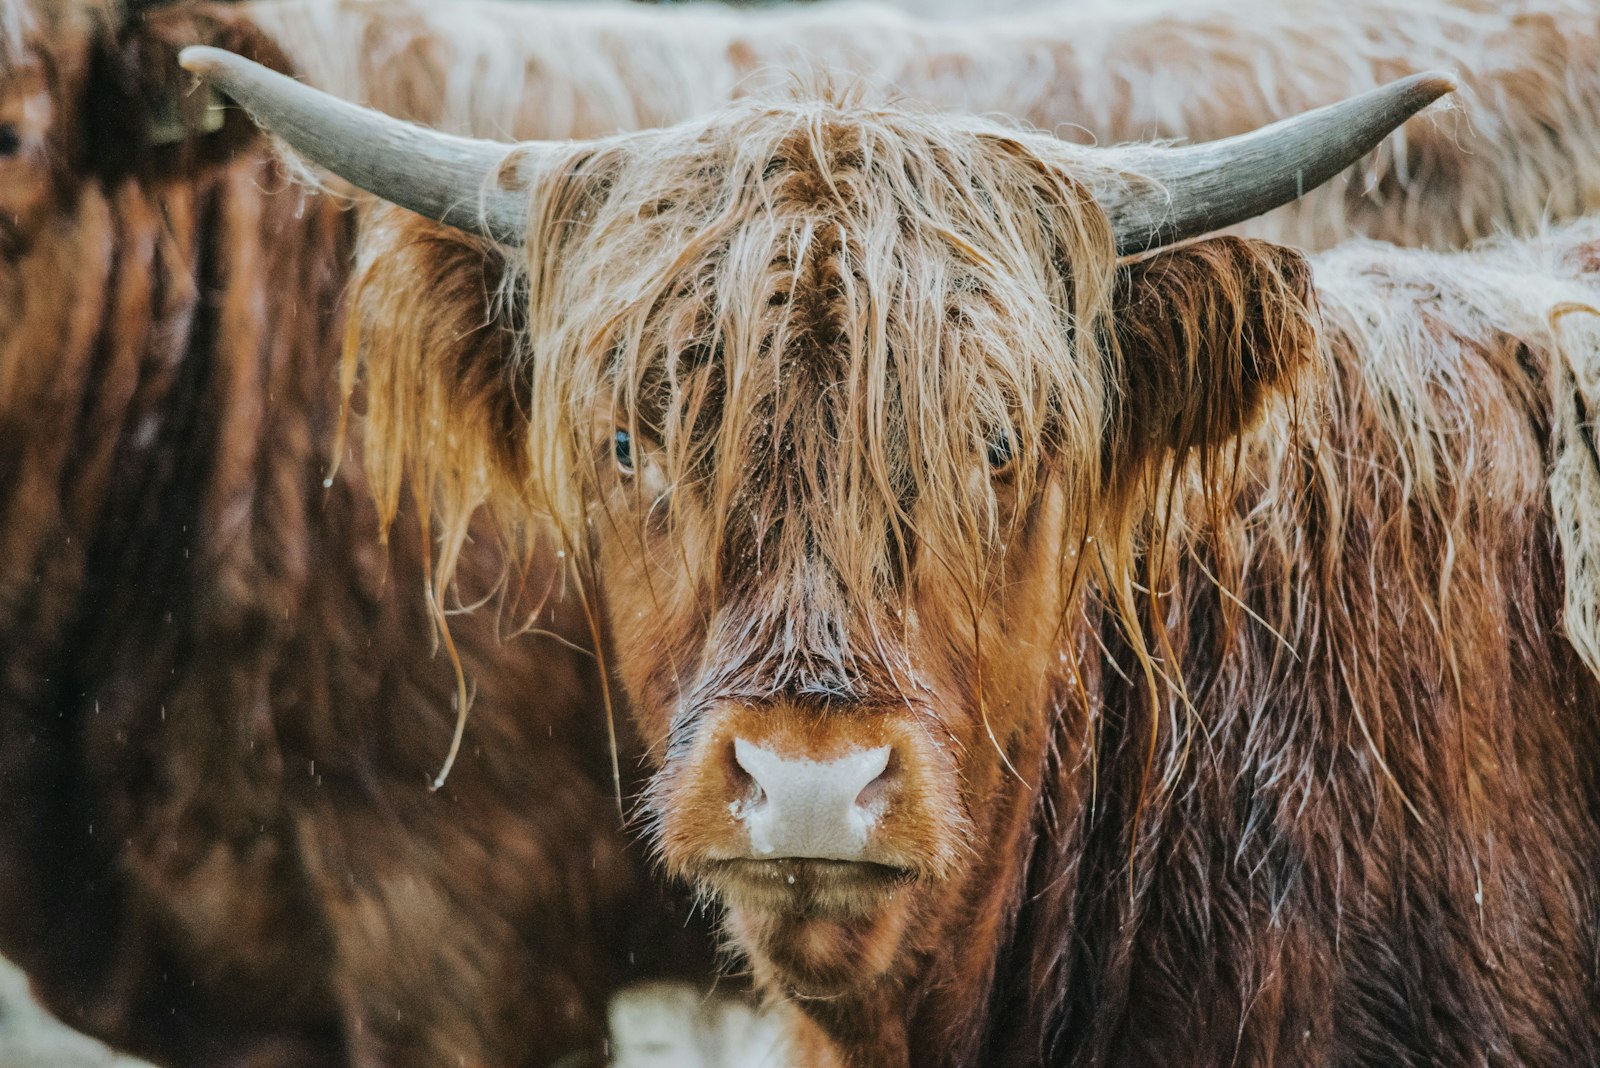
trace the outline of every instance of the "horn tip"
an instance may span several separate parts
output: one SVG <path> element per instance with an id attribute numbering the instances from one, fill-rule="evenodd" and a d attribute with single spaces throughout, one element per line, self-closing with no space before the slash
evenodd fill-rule
<path id="1" fill-rule="evenodd" d="M 232 53 L 219 48 L 201 45 L 187 46 L 179 53 L 178 60 L 181 67 L 194 74 L 204 77 L 211 77 L 222 71 L 231 59 L 235 58 Z"/>
<path id="2" fill-rule="evenodd" d="M 1429 71 L 1416 74 L 1404 80 L 1409 93 L 1422 100 L 1422 106 L 1456 90 L 1459 84 L 1457 77 L 1453 73 L 1441 71 Z"/>

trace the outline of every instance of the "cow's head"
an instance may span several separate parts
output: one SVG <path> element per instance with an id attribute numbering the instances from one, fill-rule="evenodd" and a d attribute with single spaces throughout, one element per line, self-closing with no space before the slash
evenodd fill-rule
<path id="1" fill-rule="evenodd" d="M 1074 598 L 1089 586 L 1123 599 L 1148 490 L 1183 459 L 1208 455 L 1235 437 L 1298 366 L 1311 340 L 1308 272 L 1296 252 L 1261 243 L 1218 238 L 1118 264 L 1125 257 L 1253 216 L 1324 180 L 1449 86 L 1442 78 L 1418 78 L 1234 141 L 1177 150 L 1087 151 L 984 121 L 824 103 L 746 104 L 690 125 L 582 144 L 493 145 L 431 135 L 356 109 L 213 50 L 187 56 L 292 145 L 370 191 L 477 236 L 393 212 L 374 227 L 356 327 L 372 357 L 369 444 L 383 486 L 397 487 L 405 464 L 457 544 L 465 514 L 488 496 L 521 521 L 554 523 L 603 606 L 606 643 L 656 767 L 646 806 L 668 866 L 724 901 L 735 937 L 765 975 L 787 990 L 819 996 L 865 986 L 926 952 L 953 887 L 998 879 L 995 860 L 1041 773 L 1052 705 L 1072 683 Z"/>
<path id="2" fill-rule="evenodd" d="M 280 63 L 281 55 L 247 26 L 209 6 L 88 0 L 5 0 L 0 3 L 0 420 L 10 416 L 26 422 L 61 370 L 62 352 L 94 331 L 115 270 L 153 276 L 168 249 L 183 246 L 183 226 L 152 239 L 163 223 L 153 201 L 199 169 L 212 167 L 260 137 L 247 121 L 226 118 L 218 100 L 174 67 L 181 45 L 210 40 Z"/>
<path id="3" fill-rule="evenodd" d="M 219 7 L 167 2 L 122 3 L 117 0 L 11 0 L 0 9 L 0 240 L 15 248 L 27 244 L 47 213 L 72 201 L 76 187 L 85 180 L 115 180 L 129 174 L 157 175 L 216 156 L 230 141 L 216 136 L 225 124 L 224 113 L 210 92 L 198 92 L 174 70 L 174 56 L 184 44 L 213 41 L 281 65 L 281 56 L 259 35 Z M 236 123 L 229 127 L 241 137 L 250 136 L 248 125 Z"/>

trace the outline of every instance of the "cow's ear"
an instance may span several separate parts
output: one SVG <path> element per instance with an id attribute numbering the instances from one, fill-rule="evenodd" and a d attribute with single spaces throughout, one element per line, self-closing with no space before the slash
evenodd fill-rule
<path id="1" fill-rule="evenodd" d="M 1121 364 L 1121 389 L 1108 440 L 1110 471 L 1143 471 L 1164 460 L 1186 458 L 1197 450 L 1214 451 L 1254 424 L 1275 392 L 1287 387 L 1315 349 L 1316 333 L 1310 266 L 1299 252 L 1263 241 L 1220 236 L 1168 250 L 1119 268 L 1114 305 L 1114 331 Z"/>
<path id="2" fill-rule="evenodd" d="M 133 11 L 119 33 L 99 43 L 91 63 L 82 109 L 83 167 L 102 174 L 179 172 L 221 161 L 261 136 L 241 109 L 224 107 L 220 98 L 177 64 L 178 53 L 189 44 L 209 44 L 236 52 L 272 68 L 289 73 L 290 63 L 279 46 L 238 11 L 216 5 L 182 5 Z"/>
<path id="3" fill-rule="evenodd" d="M 346 389 L 354 385 L 357 359 L 365 369 L 365 460 L 385 521 L 391 520 L 406 488 L 425 502 L 457 507 L 474 505 L 493 490 L 519 489 L 528 476 L 526 375 L 520 374 L 515 355 L 523 301 L 505 251 L 498 245 L 391 206 L 379 205 L 364 223 L 346 350 Z"/>
<path id="4" fill-rule="evenodd" d="M 609 193 L 622 157 L 579 145 L 545 174 L 529 192 L 533 203 L 526 245 L 512 249 L 385 204 L 364 216 L 346 347 L 346 383 L 354 383 L 357 360 L 366 371 L 366 462 L 384 516 L 391 518 L 405 488 L 426 507 L 437 507 L 442 532 L 465 533 L 464 516 L 483 501 L 518 502 L 518 511 L 564 443 L 530 438 L 531 422 L 547 404 L 534 404 L 535 351 L 551 339 L 528 336 L 538 328 L 536 303 L 556 307 L 599 205 Z M 574 432 L 585 438 L 588 396 L 571 407 Z M 584 342 L 597 348 L 604 342 L 591 335 Z"/>

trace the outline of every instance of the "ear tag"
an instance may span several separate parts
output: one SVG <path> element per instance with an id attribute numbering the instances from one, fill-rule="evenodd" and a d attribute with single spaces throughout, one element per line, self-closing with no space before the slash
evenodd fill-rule
<path id="1" fill-rule="evenodd" d="M 203 136 L 220 130 L 224 124 L 226 116 L 225 104 L 219 95 L 211 88 L 203 86 L 198 90 L 203 94 L 197 122 L 191 126 L 176 96 L 163 95 L 156 106 L 151 123 L 148 144 L 157 147 L 179 143 L 196 134 Z"/>

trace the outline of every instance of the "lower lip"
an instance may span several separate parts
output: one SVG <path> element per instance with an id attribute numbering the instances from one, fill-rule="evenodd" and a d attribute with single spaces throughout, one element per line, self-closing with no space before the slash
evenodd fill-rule
<path id="1" fill-rule="evenodd" d="M 832 913 L 851 913 L 876 907 L 913 882 L 915 876 L 907 870 L 876 863 L 784 858 L 773 860 L 722 860 L 709 863 L 702 877 L 727 896 L 739 899 L 744 905 L 774 911 L 818 911 Z"/>
<path id="2" fill-rule="evenodd" d="M 877 884 L 906 882 L 913 878 L 912 873 L 905 869 L 881 863 L 799 858 L 777 858 L 769 860 L 733 859 L 712 861 L 709 866 L 712 870 L 742 878 L 766 881 L 780 881 L 794 886 L 803 880 L 813 885 Z"/>

